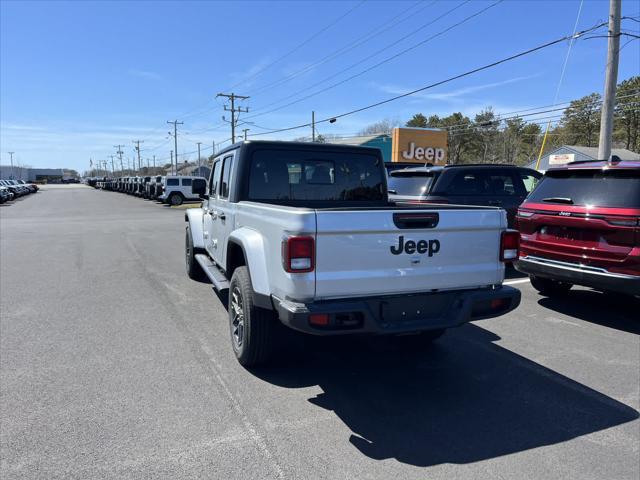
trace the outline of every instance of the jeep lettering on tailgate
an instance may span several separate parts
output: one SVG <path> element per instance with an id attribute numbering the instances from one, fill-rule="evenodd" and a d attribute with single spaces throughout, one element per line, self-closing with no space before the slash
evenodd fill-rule
<path id="1" fill-rule="evenodd" d="M 440 251 L 440 243 L 438 239 L 428 240 L 421 240 L 417 241 L 409 240 L 405 242 L 403 234 L 398 238 L 398 245 L 390 247 L 391 254 L 398 255 L 403 253 L 412 254 L 417 253 L 421 254 L 428 253 L 428 256 L 431 257 Z"/>

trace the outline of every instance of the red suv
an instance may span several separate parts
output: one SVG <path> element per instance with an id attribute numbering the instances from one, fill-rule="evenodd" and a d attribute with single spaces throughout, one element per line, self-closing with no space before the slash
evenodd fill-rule
<path id="1" fill-rule="evenodd" d="M 575 284 L 590 287 L 598 290 L 640 295 L 640 161 L 622 161 L 616 162 L 590 161 L 586 162 L 573 162 L 561 167 L 550 169 L 520 207 L 516 217 L 516 224 L 521 234 L 519 259 L 515 264 L 516 269 L 530 275 L 532 286 L 545 295 L 565 294 Z"/>

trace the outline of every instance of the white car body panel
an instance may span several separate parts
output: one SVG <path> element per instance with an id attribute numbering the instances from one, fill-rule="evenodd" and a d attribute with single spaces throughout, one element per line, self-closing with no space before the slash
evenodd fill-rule
<path id="1" fill-rule="evenodd" d="M 501 283 L 504 277 L 504 264 L 499 261 L 500 232 L 506 228 L 506 217 L 503 210 L 472 210 L 460 206 L 460 210 L 435 208 L 405 211 L 412 214 L 423 212 L 439 212 L 439 221 L 436 228 L 400 229 L 393 223 L 393 213 L 403 212 L 401 208 L 397 210 L 347 211 L 317 211 L 316 263 L 316 299 L 341 298 L 388 294 L 423 292 L 433 290 L 464 289 Z M 427 253 L 392 254 L 390 248 L 398 246 L 400 235 L 404 241 L 438 240 L 440 249 L 430 257 Z"/>
<path id="2" fill-rule="evenodd" d="M 162 195 L 158 197 L 158 200 L 167 201 L 172 193 L 181 193 L 185 200 L 198 200 L 200 195 L 193 193 L 192 186 L 182 186 L 182 179 L 191 179 L 192 181 L 196 179 L 202 179 L 206 181 L 205 177 L 189 176 L 170 176 L 168 177 L 163 177 L 162 181 L 163 191 Z M 167 185 L 169 179 L 178 179 L 178 185 Z"/>

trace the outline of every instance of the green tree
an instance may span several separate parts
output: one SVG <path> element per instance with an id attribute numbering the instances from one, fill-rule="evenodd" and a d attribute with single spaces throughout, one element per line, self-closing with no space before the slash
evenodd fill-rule
<path id="1" fill-rule="evenodd" d="M 428 124 L 428 119 L 421 113 L 416 113 L 410 120 L 406 122 L 406 126 L 409 127 L 426 128 Z"/>
<path id="2" fill-rule="evenodd" d="M 597 146 L 600 124 L 600 117 L 601 95 L 594 93 L 580 99 L 572 101 L 567 109 L 565 109 L 563 118 L 560 123 L 563 129 L 564 138 L 564 142 L 571 145 L 593 146 Z"/>
<path id="3" fill-rule="evenodd" d="M 499 126 L 500 122 L 493 111 L 492 107 L 487 107 L 475 115 L 474 122 L 475 126 L 473 140 L 477 144 L 476 151 L 477 161 L 494 163 L 499 161 L 501 157 L 499 150 L 500 136 Z"/>
<path id="4" fill-rule="evenodd" d="M 425 127 L 430 128 L 442 128 L 448 130 L 448 162 L 453 164 L 464 163 L 470 157 L 467 155 L 473 151 L 475 135 L 471 120 L 460 112 L 456 112 L 446 117 L 440 117 L 436 115 L 431 115 L 427 121 Z M 415 117 L 422 114 L 416 114 Z"/>
<path id="5" fill-rule="evenodd" d="M 616 98 L 625 97 L 616 102 L 613 139 L 615 143 L 625 148 L 635 152 L 640 152 L 640 76 L 634 76 L 618 84 L 616 94 Z"/>

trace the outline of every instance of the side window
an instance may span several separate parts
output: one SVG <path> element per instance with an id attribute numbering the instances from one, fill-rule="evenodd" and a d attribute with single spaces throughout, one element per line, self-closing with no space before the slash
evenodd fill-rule
<path id="1" fill-rule="evenodd" d="M 466 170 L 468 171 L 458 171 L 447 189 L 447 195 L 483 195 L 487 193 L 486 183 L 481 173 Z"/>
<path id="2" fill-rule="evenodd" d="M 212 176 L 210 182 L 210 196 L 214 197 L 218 190 L 218 186 L 220 175 L 221 166 L 222 162 L 220 160 L 216 160 L 213 167 L 212 172 Z"/>
<path id="3" fill-rule="evenodd" d="M 222 173 L 221 185 L 220 192 L 220 198 L 226 199 L 229 195 L 230 185 L 230 173 L 232 168 L 233 162 L 233 156 L 225 157 L 224 162 Z"/>
<path id="4" fill-rule="evenodd" d="M 533 175 L 526 172 L 519 172 L 525 188 L 527 194 L 529 194 L 537 184 L 539 180 L 539 178 Z"/>
<path id="5" fill-rule="evenodd" d="M 179 180 L 174 178 L 175 179 L 167 179 L 167 186 L 178 186 L 179 184 Z"/>
<path id="6" fill-rule="evenodd" d="M 487 181 L 489 189 L 489 194 L 499 196 L 512 196 L 517 194 L 514 179 L 509 172 L 490 172 L 487 176 Z"/>
<path id="7" fill-rule="evenodd" d="M 182 181 L 181 185 L 184 186 L 189 186 L 189 188 L 192 184 L 192 179 L 188 178 L 183 178 Z"/>

